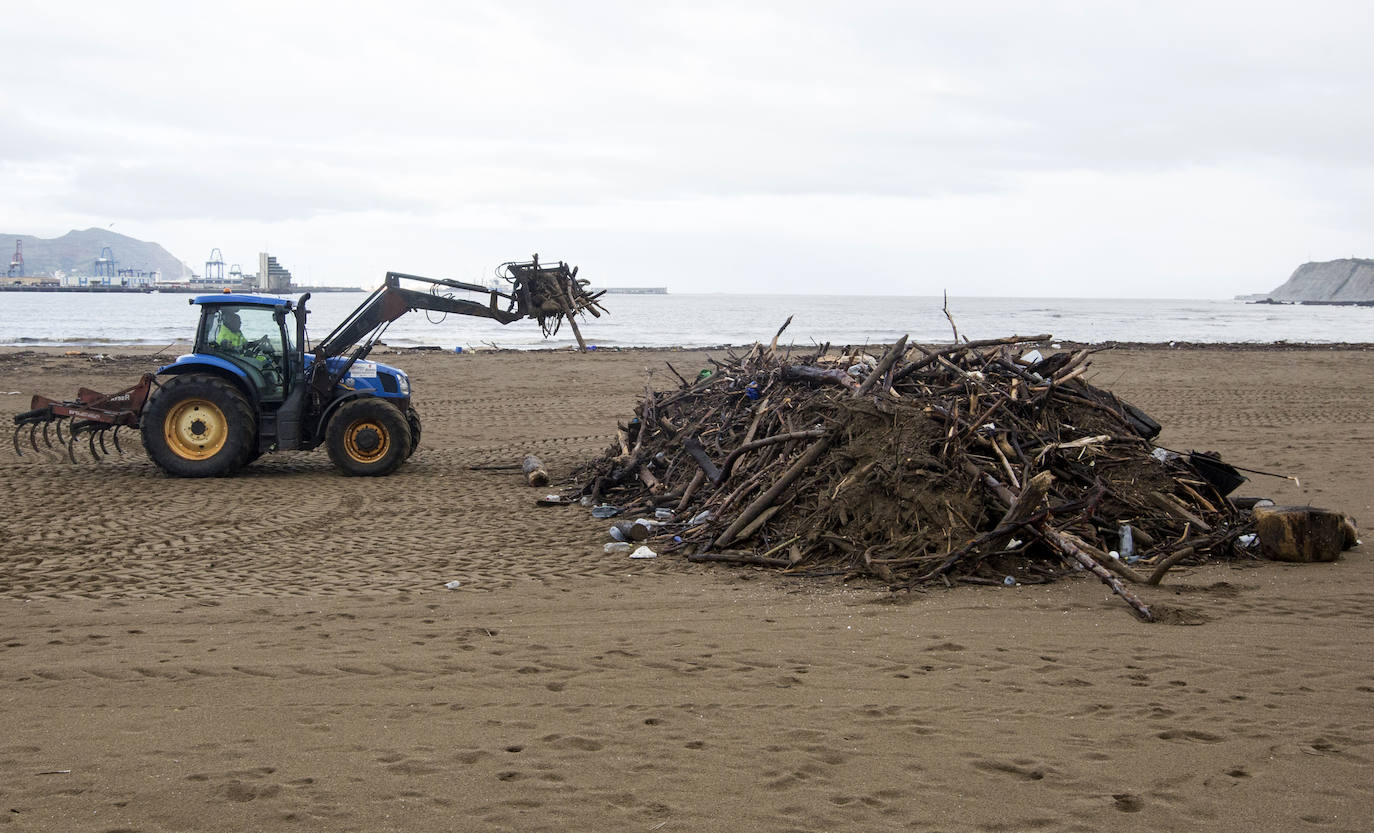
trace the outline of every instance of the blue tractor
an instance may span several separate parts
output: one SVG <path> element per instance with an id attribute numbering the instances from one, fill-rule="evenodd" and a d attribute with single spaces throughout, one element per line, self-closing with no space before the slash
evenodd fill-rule
<path id="1" fill-rule="evenodd" d="M 15 450 L 19 451 L 18 432 L 26 425 L 36 449 L 35 432 L 40 425 L 47 440 L 49 423 L 57 422 L 57 437 L 62 440 L 62 421 L 69 419 L 68 455 L 83 430 L 94 455 L 97 435 L 104 450 L 104 432 L 113 427 L 116 450 L 119 427 L 138 427 L 148 456 L 168 474 L 183 477 L 229 477 L 266 452 L 311 449 L 324 445 L 333 463 L 346 475 L 381 476 L 395 471 L 419 446 L 422 422 L 411 402 L 411 382 L 404 371 L 366 359 L 388 324 L 410 311 L 425 310 L 490 318 L 504 324 L 528 317 L 538 319 L 546 336 L 556 332 L 564 318 L 575 328 L 574 315 L 604 311 L 573 269 L 562 263 L 540 266 L 537 255 L 532 262 L 503 264 L 502 273 L 510 283 L 508 292 L 458 281 L 387 272 L 384 283 L 313 349 L 308 347 L 306 328 L 308 292 L 296 300 L 249 294 L 200 295 L 189 300 L 202 311 L 192 352 L 157 370 L 129 389 L 107 396 L 83 389 L 76 400 L 64 402 L 34 396 L 33 409 L 16 417 Z M 439 292 L 449 289 L 490 294 L 487 305 Z M 432 284 L 430 293 L 403 288 L 402 279 Z"/>

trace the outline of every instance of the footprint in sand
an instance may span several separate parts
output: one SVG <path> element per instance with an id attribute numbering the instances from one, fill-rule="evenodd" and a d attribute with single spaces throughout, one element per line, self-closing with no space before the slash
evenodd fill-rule
<path id="1" fill-rule="evenodd" d="M 1210 744 L 1223 742 L 1224 737 L 1210 733 L 1196 730 L 1171 729 L 1160 732 L 1155 736 L 1161 739 L 1173 741 L 1196 742 Z"/>

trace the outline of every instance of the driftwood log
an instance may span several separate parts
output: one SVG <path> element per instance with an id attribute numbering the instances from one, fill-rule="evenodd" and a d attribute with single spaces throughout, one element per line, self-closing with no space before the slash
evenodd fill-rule
<path id="1" fill-rule="evenodd" d="M 521 468 L 529 486 L 540 487 L 547 485 L 550 479 L 542 461 L 534 455 L 527 455 L 522 462 Z"/>
<path id="2" fill-rule="evenodd" d="M 1254 509 L 1262 557 L 1270 560 L 1303 563 L 1336 561 L 1346 545 L 1346 515 L 1328 510 L 1309 507 L 1267 506 Z"/>

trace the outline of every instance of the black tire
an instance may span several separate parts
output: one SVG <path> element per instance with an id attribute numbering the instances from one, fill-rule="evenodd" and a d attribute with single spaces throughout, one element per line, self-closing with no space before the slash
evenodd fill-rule
<path id="1" fill-rule="evenodd" d="M 326 446 L 331 460 L 344 474 L 352 476 L 384 476 L 390 474 L 406 460 L 411 448 L 411 436 L 405 413 L 382 399 L 370 397 L 350 401 L 342 405 L 330 420 L 326 432 Z"/>
<path id="2" fill-rule="evenodd" d="M 187 374 L 173 377 L 159 387 L 150 400 L 141 417 L 140 430 L 144 446 L 150 458 L 167 474 L 179 477 L 220 477 L 232 475 L 242 467 L 255 449 L 256 424 L 252 407 L 240 391 L 224 379 L 208 374 Z"/>
<path id="3" fill-rule="evenodd" d="M 410 444 L 407 458 L 413 454 L 419 445 L 422 431 L 421 421 L 417 411 L 412 407 L 408 407 L 406 414 L 406 418 L 408 426 L 410 430 Z"/>

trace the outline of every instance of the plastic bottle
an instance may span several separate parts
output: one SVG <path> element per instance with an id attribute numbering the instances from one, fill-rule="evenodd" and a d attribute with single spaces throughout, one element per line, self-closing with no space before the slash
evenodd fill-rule
<path id="1" fill-rule="evenodd" d="M 1122 524 L 1119 529 L 1119 546 L 1118 550 L 1121 557 L 1128 560 L 1134 556 L 1135 552 L 1132 527 L 1128 524 Z"/>
<path id="2" fill-rule="evenodd" d="M 672 509 L 664 508 L 657 508 L 654 513 L 657 520 L 670 520 L 674 517 L 674 512 Z"/>
<path id="3" fill-rule="evenodd" d="M 603 547 L 603 551 L 607 554 L 616 554 L 629 553 L 633 547 L 629 542 L 616 541 L 606 543 Z"/>

